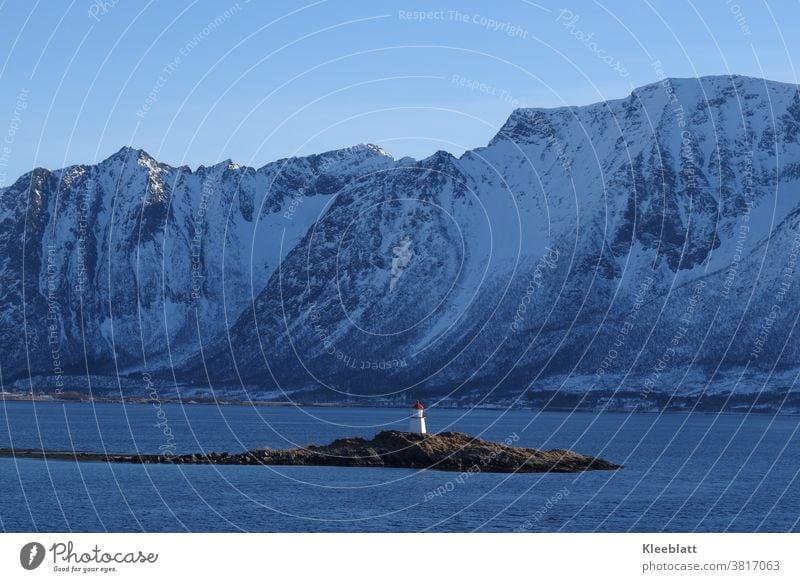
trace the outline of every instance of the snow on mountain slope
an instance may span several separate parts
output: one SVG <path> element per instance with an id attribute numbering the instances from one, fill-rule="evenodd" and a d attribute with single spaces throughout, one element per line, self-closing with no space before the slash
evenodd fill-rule
<path id="1" fill-rule="evenodd" d="M 800 94 L 797 86 L 737 76 L 668 79 L 636 90 L 628 97 L 588 106 L 516 110 L 489 144 L 456 158 L 442 151 L 424 160 L 393 160 L 374 145 L 274 163 L 257 170 L 224 163 L 194 171 L 160 165 L 142 152 L 127 149 L 97 166 L 33 172 L 2 193 L 3 246 L 11 253 L 2 265 L 5 338 L 15 346 L 3 362 L 4 373 L 23 374 L 28 366 L 16 332 L 31 312 L 45 322 L 48 241 L 55 240 L 58 280 L 76 280 L 75 239 L 81 195 L 88 200 L 91 247 L 84 310 L 92 315 L 86 339 L 93 367 L 113 372 L 112 355 L 128 373 L 143 369 L 142 343 L 150 369 L 195 386 L 250 388 L 270 394 L 300 390 L 322 399 L 420 395 L 493 402 L 557 402 L 565 394 L 584 400 L 594 392 L 660 406 L 670 399 L 747 392 L 786 395 L 800 360 L 795 322 L 800 309 L 796 278 L 800 204 Z M 68 360 L 81 369 L 80 296 L 66 289 L 59 304 Z M 47 376 L 52 358 L 31 349 L 33 373 Z M 44 323 L 35 323 L 33 336 L 41 345 Z M 25 232 L 25 251 L 14 250 Z"/>
<path id="2" fill-rule="evenodd" d="M 282 258 L 323 211 L 331 193 L 361 173 L 395 163 L 375 146 L 359 146 L 306 158 L 282 160 L 258 169 L 240 167 L 228 161 L 192 172 L 188 167 L 175 168 L 159 163 L 141 150 L 125 148 L 95 166 L 77 166 L 54 172 L 37 169 L 3 191 L 0 209 L 3 295 L 3 369 L 6 380 L 26 376 L 29 362 L 32 375 L 60 376 L 70 387 L 87 388 L 81 376 L 87 373 L 169 370 L 198 353 L 203 343 L 225 335 L 227 318 L 235 319 L 250 305 L 251 289 L 261 289 Z"/>
<path id="3" fill-rule="evenodd" d="M 641 394 L 697 391 L 748 364 L 767 371 L 778 360 L 781 366 L 797 366 L 800 355 L 793 344 L 780 351 L 793 329 L 791 320 L 773 327 L 768 356 L 747 363 L 764 305 L 780 282 L 798 226 L 791 218 L 798 207 L 800 97 L 797 87 L 741 77 L 668 80 L 636 90 L 627 98 L 585 107 L 516 110 L 490 144 L 455 159 L 445 153 L 348 185 L 311 233 L 291 252 L 249 312 L 231 330 L 233 350 L 214 360 L 223 378 L 233 369 L 271 385 L 316 388 L 318 394 L 385 395 L 424 391 L 459 398 L 527 398 L 538 390 L 601 389 Z M 390 287 L 392 248 L 409 238 L 415 250 L 394 290 Z M 660 367 L 682 371 L 697 357 L 687 387 Z M 797 295 L 789 300 L 797 314 Z M 694 285 L 705 280 L 699 296 Z M 723 307 L 715 320 L 712 308 Z"/>

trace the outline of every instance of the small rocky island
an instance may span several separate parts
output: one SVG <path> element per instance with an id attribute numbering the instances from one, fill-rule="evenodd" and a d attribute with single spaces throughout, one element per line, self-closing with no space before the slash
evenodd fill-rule
<path id="1" fill-rule="evenodd" d="M 100 461 L 119 463 L 164 464 L 275 465 L 378 467 L 429 469 L 461 472 L 530 473 L 554 472 L 563 473 L 591 470 L 614 470 L 622 467 L 601 459 L 583 455 L 564 449 L 542 450 L 512 446 L 509 439 L 502 443 L 493 443 L 459 432 L 444 432 L 434 435 L 390 430 L 381 432 L 369 440 L 357 437 L 338 439 L 325 446 L 314 445 L 285 449 L 257 449 L 238 454 L 220 453 L 173 455 L 143 454 L 112 454 L 24 449 L 0 449 L 0 457 L 35 458 L 57 460 Z"/>

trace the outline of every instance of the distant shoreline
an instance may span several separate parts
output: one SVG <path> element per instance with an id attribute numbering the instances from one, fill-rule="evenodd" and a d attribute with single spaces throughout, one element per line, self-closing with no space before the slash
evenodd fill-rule
<path id="1" fill-rule="evenodd" d="M 113 397 L 109 396 L 90 396 L 85 394 L 64 396 L 56 393 L 41 393 L 37 394 L 14 392 L 0 393 L 0 401 L 13 402 L 70 403 L 151 404 L 155 402 L 152 398 L 144 396 Z M 279 406 L 334 407 L 342 406 L 355 407 L 375 407 L 370 405 L 339 403 L 303 403 L 287 401 L 267 401 L 222 399 L 198 397 L 192 397 L 187 399 L 165 398 L 159 398 L 158 402 L 163 404 L 205 405 L 248 406 L 262 406 L 266 407 Z"/>
<path id="2" fill-rule="evenodd" d="M 565 412 L 637 414 L 695 414 L 718 415 L 800 416 L 800 412 L 770 409 L 764 410 L 728 410 L 686 409 L 678 408 L 633 410 L 613 407 L 597 407 L 579 408 L 552 406 L 544 408 L 533 406 L 508 406 L 500 404 L 482 403 L 478 405 L 464 405 L 439 404 L 437 408 L 460 410 L 524 410 L 542 412 Z M 406 408 L 407 404 L 396 404 L 388 402 L 369 404 L 354 402 L 281 401 L 242 400 L 193 396 L 185 399 L 164 397 L 157 400 L 158 404 L 222 406 L 287 407 L 314 408 Z M 108 404 L 139 404 L 144 405 L 157 403 L 153 399 L 146 396 L 128 396 L 124 397 L 102 396 L 92 396 L 77 392 L 54 393 L 0 392 L 0 402 L 74 403 L 79 404 L 103 403 Z"/>

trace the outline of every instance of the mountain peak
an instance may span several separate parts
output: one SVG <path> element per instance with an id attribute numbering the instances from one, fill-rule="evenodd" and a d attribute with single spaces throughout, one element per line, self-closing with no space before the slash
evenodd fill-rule
<path id="1" fill-rule="evenodd" d="M 393 156 L 377 145 L 372 143 L 360 143 L 353 146 L 324 152 L 318 155 L 325 157 L 334 157 L 341 159 L 354 157 L 358 158 L 371 157 L 380 157 L 394 160 Z"/>
<path id="2" fill-rule="evenodd" d="M 387 152 L 382 148 L 376 144 L 368 143 L 365 147 L 377 154 L 381 156 L 387 157 L 393 159 L 393 156 Z"/>
<path id="3" fill-rule="evenodd" d="M 501 139 L 524 140 L 533 136 L 549 139 L 553 137 L 554 127 L 567 120 L 579 117 L 586 111 L 611 108 L 638 100 L 662 107 L 674 100 L 683 103 L 696 103 L 699 108 L 704 104 L 715 106 L 723 103 L 728 99 L 760 97 L 770 103 L 772 108 L 779 109 L 782 102 L 793 98 L 800 90 L 800 85 L 735 74 L 691 78 L 665 77 L 657 81 L 636 88 L 626 97 L 609 99 L 579 106 L 539 107 L 520 108 L 513 110 L 495 137 L 491 140 L 490 145 Z M 595 111 L 599 115 L 603 115 L 603 111 Z"/>
<path id="4" fill-rule="evenodd" d="M 197 167 L 197 172 L 212 170 L 237 170 L 243 167 L 234 162 L 229 158 L 228 158 L 210 166 L 201 165 Z"/>
<path id="5" fill-rule="evenodd" d="M 129 146 L 123 146 L 120 150 L 108 157 L 102 162 L 117 161 L 129 164 L 136 162 L 142 165 L 152 166 L 160 164 L 155 159 L 142 149 Z"/>

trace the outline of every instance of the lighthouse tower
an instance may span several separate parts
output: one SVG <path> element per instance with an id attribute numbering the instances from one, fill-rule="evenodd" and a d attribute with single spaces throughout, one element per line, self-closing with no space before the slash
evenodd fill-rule
<path id="1" fill-rule="evenodd" d="M 409 423 L 409 432 L 421 434 L 427 434 L 425 417 L 424 406 L 417 400 L 412 409 L 412 412 Z"/>

